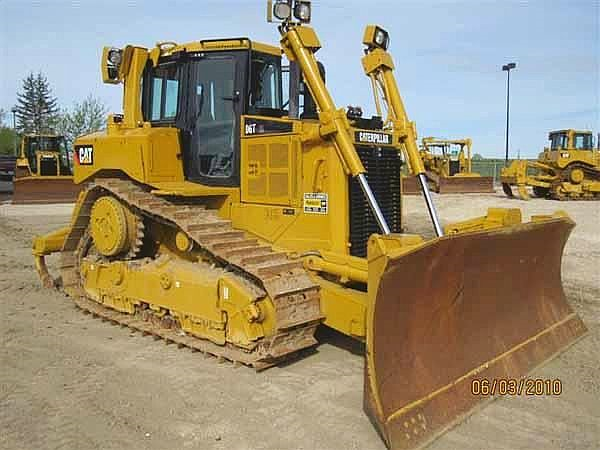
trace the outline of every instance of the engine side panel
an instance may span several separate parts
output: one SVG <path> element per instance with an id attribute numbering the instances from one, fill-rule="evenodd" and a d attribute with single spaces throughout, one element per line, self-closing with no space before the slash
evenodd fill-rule
<path id="1" fill-rule="evenodd" d="M 161 127 L 152 128 L 148 127 L 129 129 L 120 129 L 117 125 L 109 126 L 108 132 L 100 132 L 88 135 L 76 140 L 74 146 L 74 178 L 76 183 L 81 183 L 91 179 L 96 176 L 102 171 L 121 171 L 134 180 L 142 183 L 151 185 L 162 182 L 184 181 L 178 130 L 173 128 Z"/>

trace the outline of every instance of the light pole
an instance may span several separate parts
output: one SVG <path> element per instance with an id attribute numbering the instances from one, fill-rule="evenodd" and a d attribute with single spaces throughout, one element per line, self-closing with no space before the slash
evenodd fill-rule
<path id="1" fill-rule="evenodd" d="M 13 121 L 14 141 L 14 152 L 15 156 L 18 156 L 17 142 L 18 142 L 16 126 L 16 119 L 17 107 L 12 107 L 11 111 L 13 115 Z"/>
<path id="2" fill-rule="evenodd" d="M 506 113 L 506 129 L 505 152 L 505 166 L 509 165 L 508 164 L 508 160 L 509 138 L 509 109 L 510 87 L 510 71 L 516 68 L 516 63 L 509 63 L 502 66 L 502 70 L 507 72 L 507 90 Z"/>

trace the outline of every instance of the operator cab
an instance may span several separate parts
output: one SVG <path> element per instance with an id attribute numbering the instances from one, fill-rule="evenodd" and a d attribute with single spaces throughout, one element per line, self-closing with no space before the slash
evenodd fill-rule
<path id="1" fill-rule="evenodd" d="M 285 115 L 282 103 L 281 51 L 277 48 L 260 44 L 255 49 L 247 38 L 221 41 L 202 41 L 197 45 L 198 51 L 183 50 L 170 52 L 159 58 L 157 66 L 149 61 L 143 75 L 142 102 L 143 118 L 154 126 L 171 126 L 180 128 L 186 179 L 208 185 L 231 186 L 239 185 L 239 174 L 240 116 L 248 114 L 278 117 Z M 203 47 L 212 47 L 209 52 Z"/>
<path id="2" fill-rule="evenodd" d="M 580 150 L 589 150 L 593 149 L 593 136 L 591 132 L 583 132 L 571 130 L 562 130 L 549 133 L 550 146 L 550 150 L 559 150 L 563 149 Z"/>
<path id="3" fill-rule="evenodd" d="M 248 115 L 279 118 L 290 115 L 286 109 L 290 101 L 283 102 L 283 74 L 288 75 L 286 85 L 290 85 L 288 68 L 282 68 L 281 49 L 269 45 L 252 42 L 246 38 L 228 40 L 202 41 L 184 46 L 173 46 L 173 50 L 162 52 L 156 65 L 149 59 L 142 78 L 142 112 L 144 120 L 154 126 L 175 127 L 180 129 L 186 179 L 206 185 L 221 186 L 239 186 L 241 116 Z M 307 90 L 300 84 L 296 93 L 303 98 L 301 118 L 317 117 L 314 103 Z M 325 70 L 321 67 L 323 79 Z"/>

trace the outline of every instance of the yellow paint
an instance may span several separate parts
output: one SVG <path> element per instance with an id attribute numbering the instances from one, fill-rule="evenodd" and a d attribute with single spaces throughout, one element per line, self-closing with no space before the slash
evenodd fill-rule
<path id="1" fill-rule="evenodd" d="M 272 247 L 302 261 L 321 286 L 322 307 L 326 324 L 344 333 L 362 338 L 366 333 L 365 317 L 369 308 L 364 286 L 377 287 L 378 275 L 366 259 L 349 256 L 349 177 L 366 172 L 355 149 L 353 128 L 343 109 L 337 108 L 319 73 L 315 53 L 321 45 L 312 27 L 295 25 L 287 28 L 281 39 L 281 49 L 241 39 L 230 39 L 182 44 L 162 42 L 149 51 L 141 47 L 125 46 L 117 80 L 125 85 L 123 119 L 111 114 L 106 130 L 79 138 L 74 145 L 93 147 L 93 164 L 75 166 L 75 181 L 82 183 L 106 174 L 122 176 L 146 186 L 154 195 L 170 198 L 202 198 L 208 208 L 216 209 L 220 217 L 231 220 L 233 227 L 244 231 Z M 205 186 L 185 179 L 180 131 L 173 127 L 158 127 L 142 121 L 140 100 L 141 74 L 147 63 L 157 65 L 160 58 L 182 52 L 238 50 L 250 48 L 274 55 L 284 54 L 299 65 L 305 82 L 319 109 L 319 120 L 303 120 L 280 117 L 242 116 L 240 123 L 240 187 L 221 187 Z M 128 263 L 103 263 L 87 268 L 86 289 L 102 302 L 110 302 L 115 308 L 129 311 L 141 302 L 152 300 L 152 304 L 176 314 L 191 332 L 208 336 L 217 343 L 229 338 L 242 345 L 272 328 L 274 311 L 269 299 L 250 300 L 245 289 L 224 278 L 207 279 L 199 267 L 190 267 L 202 257 L 190 244 L 189 237 L 152 222 L 147 229 L 166 260 L 134 268 Z M 417 148 L 415 125 L 408 118 L 393 75 L 394 64 L 388 51 L 371 47 L 363 59 L 363 66 L 371 81 L 382 88 L 390 112 L 384 130 L 392 135 L 392 147 L 405 154 L 414 172 L 420 173 L 425 170 Z M 392 235 L 373 237 L 368 247 L 376 246 L 386 258 L 397 258 L 424 242 L 419 235 Z M 452 233 L 512 224 L 515 214 L 491 211 L 486 217 L 451 225 Z M 244 124 L 249 117 L 290 124 L 292 132 L 255 135 L 245 135 Z M 49 236 L 38 244 L 38 254 L 56 250 L 55 237 Z M 123 227 L 112 224 L 122 232 L 115 234 L 116 243 L 105 242 L 107 248 L 122 248 Z M 236 309 L 226 307 L 225 291 L 236 299 Z M 177 282 L 183 280 L 187 290 L 176 291 Z M 233 325 L 227 333 L 222 326 L 225 322 Z M 79 202 L 75 208 L 75 215 L 82 209 Z M 103 74 L 108 65 L 103 60 Z"/>
<path id="2" fill-rule="evenodd" d="M 90 166 L 75 164 L 75 183 L 81 183 L 99 175 L 102 171 L 108 169 L 120 171 L 126 176 L 134 180 L 154 186 L 154 183 L 175 182 L 184 182 L 184 176 L 181 161 L 181 151 L 179 143 L 179 130 L 172 128 L 159 127 L 153 128 L 146 126 L 131 129 L 123 125 L 112 129 L 87 135 L 76 140 L 75 146 L 93 146 L 94 164 Z"/>
<path id="3" fill-rule="evenodd" d="M 135 216 L 116 199 L 110 196 L 105 196 L 96 200 L 93 206 L 90 221 L 90 231 L 95 247 L 102 255 L 109 256 L 114 256 L 125 252 L 129 250 L 135 242 L 137 229 L 137 222 Z"/>
<path id="4" fill-rule="evenodd" d="M 36 166 L 35 170 L 31 165 L 27 154 L 27 150 L 30 140 L 38 138 L 55 138 L 64 139 L 63 137 L 55 134 L 46 134 L 42 133 L 36 134 L 31 133 L 22 136 L 19 152 L 16 161 L 15 179 L 26 178 L 30 177 L 40 181 L 45 180 L 61 179 L 66 180 L 72 180 L 73 176 L 69 173 L 65 173 L 61 164 L 61 156 L 59 148 L 53 149 L 36 150 L 33 156 L 35 160 Z M 42 175 L 41 170 L 42 160 L 47 161 L 52 160 L 55 167 L 56 175 Z"/>
<path id="5" fill-rule="evenodd" d="M 132 265 L 125 262 L 115 262 L 111 263 L 83 261 L 81 270 L 84 277 L 84 290 L 93 299 L 122 312 L 133 313 L 135 308 L 152 301 L 152 308 L 166 311 L 179 319 L 183 329 L 188 332 L 208 339 L 218 344 L 230 342 L 245 348 L 252 348 L 254 340 L 273 333 L 273 321 L 261 316 L 260 311 L 269 312 L 268 299 L 256 299 L 253 294 L 224 272 L 209 266 L 165 256 L 149 263 Z M 249 314 L 247 310 L 258 311 L 258 315 Z"/>
<path id="6" fill-rule="evenodd" d="M 470 138 L 462 139 L 440 139 L 432 137 L 426 137 L 421 140 L 422 141 L 420 152 L 426 171 L 433 173 L 440 177 L 479 177 L 479 174 L 472 172 L 472 142 Z M 450 162 L 452 158 L 449 152 L 443 153 L 435 153 L 432 149 L 436 147 L 445 147 L 449 149 L 453 145 L 460 147 L 455 159 L 459 162 L 459 171 L 451 176 L 450 171 Z"/>
<path id="7" fill-rule="evenodd" d="M 367 293 L 354 289 L 349 288 L 334 282 L 329 281 L 319 276 L 313 276 L 312 279 L 321 286 L 320 294 L 321 304 L 321 310 L 325 317 L 325 325 L 335 329 L 340 332 L 363 341 L 366 333 L 366 317 L 368 305 Z"/>
<path id="8" fill-rule="evenodd" d="M 530 186 L 534 188 L 534 192 L 543 194 L 547 193 L 554 197 L 563 198 L 600 198 L 600 151 L 596 148 L 582 149 L 575 146 L 575 134 L 591 136 L 591 131 L 586 131 L 568 129 L 549 132 L 549 138 L 553 135 L 563 135 L 567 143 L 566 148 L 545 148 L 538 156 L 537 161 L 515 160 L 507 167 L 501 170 L 501 181 L 506 187 L 517 186 L 520 199 L 529 200 L 529 194 L 526 187 Z M 586 172 L 581 168 L 586 167 Z M 587 175 L 591 173 L 596 175 Z"/>
<path id="9" fill-rule="evenodd" d="M 416 175 L 425 173 L 425 169 L 418 149 L 416 127 L 414 123 L 409 120 L 393 73 L 394 66 L 390 53 L 380 48 L 368 48 L 365 55 L 362 59 L 362 64 L 366 75 L 371 79 L 377 104 L 379 105 L 379 92 L 382 93 L 383 101 L 388 105 L 388 116 L 385 121 L 399 137 L 401 148 L 409 165 L 411 172 Z"/>
<path id="10" fill-rule="evenodd" d="M 451 223 L 445 226 L 444 229 L 446 235 L 468 232 L 487 230 L 491 230 L 497 228 L 514 226 L 522 223 L 521 209 L 513 208 L 508 209 L 504 208 L 489 208 L 486 216 L 479 217 L 459 222 Z"/>

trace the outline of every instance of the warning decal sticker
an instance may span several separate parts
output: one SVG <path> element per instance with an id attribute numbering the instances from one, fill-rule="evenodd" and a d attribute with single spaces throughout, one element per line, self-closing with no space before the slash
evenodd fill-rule
<path id="1" fill-rule="evenodd" d="M 328 214 L 328 193 L 304 193 L 304 213 L 321 214 Z"/>

